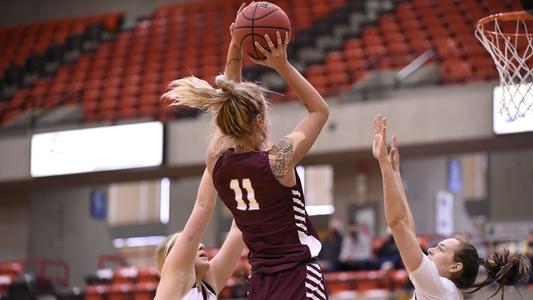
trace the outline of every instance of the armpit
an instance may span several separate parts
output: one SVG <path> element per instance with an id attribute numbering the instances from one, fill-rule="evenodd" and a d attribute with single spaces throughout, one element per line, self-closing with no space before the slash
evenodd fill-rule
<path id="1" fill-rule="evenodd" d="M 291 165 L 292 160 L 295 148 L 292 139 L 284 136 L 272 149 L 272 155 L 269 160 L 272 171 L 275 177 L 279 180 L 283 178 L 287 173 Z"/>

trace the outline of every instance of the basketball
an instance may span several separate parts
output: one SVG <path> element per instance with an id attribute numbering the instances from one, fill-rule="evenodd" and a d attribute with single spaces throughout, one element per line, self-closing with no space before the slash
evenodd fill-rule
<path id="1" fill-rule="evenodd" d="M 285 41 L 285 32 L 290 34 L 291 28 L 290 20 L 284 11 L 276 5 L 268 2 L 257 2 L 249 5 L 242 10 L 236 17 L 234 28 L 234 35 L 235 39 L 243 50 L 251 57 L 255 59 L 264 59 L 265 57 L 255 47 L 254 42 L 258 41 L 265 49 L 269 49 L 264 35 L 268 34 L 273 43 L 277 46 L 276 30 L 280 32 L 282 40 Z"/>

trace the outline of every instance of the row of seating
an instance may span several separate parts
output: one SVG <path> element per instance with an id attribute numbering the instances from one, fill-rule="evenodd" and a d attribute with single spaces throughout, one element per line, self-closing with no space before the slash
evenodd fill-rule
<path id="1" fill-rule="evenodd" d="M 0 47 L 2 50 L 0 53 L 0 75 L 11 65 L 23 65 L 30 55 L 43 54 L 50 46 L 55 45 L 63 44 L 70 35 L 75 34 L 82 34 L 88 26 L 96 24 L 102 24 L 110 31 L 116 31 L 123 13 L 119 12 L 82 17 L 70 18 L 59 20 L 37 22 L 26 25 L 22 25 L 7 27 L 0 27 Z"/>
<path id="2" fill-rule="evenodd" d="M 52 108 L 62 105 L 81 104 L 85 109 L 86 122 L 144 117 L 168 120 L 176 117 L 176 113 L 159 99 L 171 80 L 192 74 L 212 82 L 214 75 L 223 70 L 227 44 L 230 38 L 228 30 L 223 24 L 230 24 L 241 1 L 235 0 L 218 1 L 194 2 L 160 7 L 151 18 L 139 21 L 131 31 L 120 32 L 114 41 L 100 45 L 95 53 L 84 54 L 75 64 L 62 66 L 54 76 L 42 78 L 31 88 L 16 92 L 8 105 L 0 103 L 0 122 L 5 124 L 27 109 Z M 497 76 L 492 60 L 473 34 L 475 23 L 478 19 L 491 13 L 519 9 L 519 4 L 510 0 L 495 1 L 491 0 L 440 1 L 412 0 L 397 4 L 394 10 L 379 17 L 375 25 L 364 26 L 359 36 L 346 39 L 340 49 L 333 49 L 324 55 L 320 63 L 306 66 L 304 72 L 309 81 L 325 96 L 334 95 L 347 90 L 370 71 L 402 68 L 427 49 L 434 49 L 437 54 L 432 61 L 440 64 L 440 71 L 443 82 L 451 83 L 481 80 L 494 80 Z M 339 13 L 344 8 L 354 7 L 352 1 L 338 0 L 288 1 L 276 1 L 294 21 L 293 30 L 296 40 L 305 27 L 332 12 Z M 289 88 L 286 92 L 290 99 L 296 94 Z M 251 67 L 250 62 L 245 60 L 247 68 Z M 342 19 L 347 20 L 348 14 L 343 14 Z"/>
<path id="3" fill-rule="evenodd" d="M 343 49 L 330 52 L 326 55 L 323 63 L 311 66 L 306 69 L 306 76 L 322 94 L 337 94 L 347 89 L 368 71 L 404 67 L 416 57 L 429 49 L 434 49 L 437 55 L 432 61 L 440 63 L 440 74 L 443 82 L 450 83 L 484 80 L 495 80 L 498 75 L 492 59 L 474 35 L 475 24 L 480 18 L 496 12 L 519 10 L 521 5 L 515 1 L 481 1 L 472 0 L 443 2 L 438 1 L 415 0 L 398 4 L 394 11 L 381 16 L 375 26 L 368 26 L 363 29 L 360 37 L 346 40 Z"/>
<path id="4" fill-rule="evenodd" d="M 7 122 L 26 109 L 52 108 L 59 105 L 82 104 L 85 109 L 85 118 L 87 122 L 125 118 L 143 117 L 165 119 L 172 118 L 183 111 L 175 113 L 158 99 L 166 89 L 169 81 L 192 74 L 204 78 L 210 78 L 222 70 L 230 37 L 228 28 L 222 28 L 220 21 L 230 24 L 241 1 L 233 0 L 226 1 L 189 3 L 160 7 L 151 19 L 140 21 L 132 31 L 120 32 L 114 41 L 100 46 L 96 52 L 83 55 L 75 64 L 62 66 L 52 78 L 41 78 L 28 90 L 21 90 L 15 93 L 9 105 L 4 108 L 3 124 Z M 302 7 L 321 7 L 315 15 L 307 16 L 312 20 L 323 15 L 325 9 L 329 10 L 342 4 L 345 0 L 315 0 L 311 3 L 302 1 L 277 3 L 290 15 L 298 15 Z M 293 31 L 299 30 L 298 24 L 293 24 Z M 187 38 L 183 39 L 184 33 Z"/>

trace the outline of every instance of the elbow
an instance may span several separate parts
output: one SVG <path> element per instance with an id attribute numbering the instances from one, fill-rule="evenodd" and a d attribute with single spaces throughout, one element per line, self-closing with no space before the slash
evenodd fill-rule
<path id="1" fill-rule="evenodd" d="M 324 105 L 323 112 L 322 112 L 326 120 L 328 119 L 330 114 L 330 110 L 328 104 L 324 102 Z"/>
<path id="2" fill-rule="evenodd" d="M 315 112 L 321 119 L 323 123 L 326 123 L 329 118 L 330 112 L 328 105 L 325 102 L 323 107 Z"/>
<path id="3" fill-rule="evenodd" d="M 196 204 L 198 207 L 198 208 L 211 210 L 214 208 L 215 204 L 215 199 L 210 197 L 199 197 Z"/>
<path id="4" fill-rule="evenodd" d="M 400 219 L 396 219 L 388 221 L 387 220 L 387 224 L 390 228 L 392 232 L 398 231 L 399 230 L 403 230 L 406 228 L 410 228 L 408 220 Z"/>

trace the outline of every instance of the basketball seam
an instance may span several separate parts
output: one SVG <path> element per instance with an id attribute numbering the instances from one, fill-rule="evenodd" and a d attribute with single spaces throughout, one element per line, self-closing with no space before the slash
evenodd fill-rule
<path id="1" fill-rule="evenodd" d="M 260 20 L 280 10 L 278 9 L 276 9 L 272 11 L 259 18 L 255 18 L 255 10 L 254 13 L 254 17 L 252 18 L 247 17 L 244 13 L 242 13 L 243 17 L 247 20 L 251 21 L 256 20 Z"/>
<path id="2" fill-rule="evenodd" d="M 290 31 L 290 29 L 289 28 L 273 26 L 242 26 L 238 27 L 235 27 L 234 30 L 250 28 L 265 28 L 280 29 Z"/>
<path id="3" fill-rule="evenodd" d="M 255 45 L 255 39 L 254 26 L 255 16 L 258 4 L 257 2 L 256 5 L 255 5 L 252 17 L 252 23 L 251 27 L 252 31 L 252 43 L 254 50 L 255 53 L 257 58 L 260 58 L 260 53 L 259 55 L 258 50 L 256 46 Z"/>

